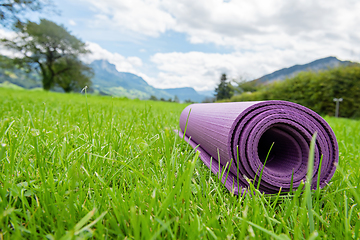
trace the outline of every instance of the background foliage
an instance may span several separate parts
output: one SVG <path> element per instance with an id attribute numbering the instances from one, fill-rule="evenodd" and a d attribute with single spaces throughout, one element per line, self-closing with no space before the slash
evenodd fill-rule
<path id="1" fill-rule="evenodd" d="M 226 74 L 222 74 L 219 85 L 215 88 L 215 96 L 217 100 L 221 100 L 230 98 L 233 94 L 233 88 L 231 84 L 227 79 L 227 78 Z"/>
<path id="2" fill-rule="evenodd" d="M 284 100 L 298 103 L 311 109 L 322 115 L 326 115 L 333 116 L 335 108 L 334 98 L 343 98 L 343 102 L 340 103 L 340 111 L 339 116 L 349 118 L 360 118 L 360 66 L 356 65 L 341 67 L 330 69 L 326 71 L 316 72 L 302 72 L 292 78 L 266 85 L 257 86 L 256 92 L 245 92 L 239 95 L 236 95 L 230 98 L 230 101 L 248 101 L 271 100 Z"/>

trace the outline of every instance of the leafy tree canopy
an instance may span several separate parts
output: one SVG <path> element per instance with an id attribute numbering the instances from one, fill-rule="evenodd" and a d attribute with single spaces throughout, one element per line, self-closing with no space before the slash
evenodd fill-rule
<path id="1" fill-rule="evenodd" d="M 21 53 L 22 57 L 14 59 L 16 63 L 29 69 L 35 69 L 41 74 L 43 87 L 46 91 L 56 86 L 63 88 L 65 92 L 75 90 L 74 86 L 78 86 L 81 82 L 88 84 L 90 83 L 91 69 L 85 66 L 78 58 L 80 55 L 89 53 L 84 43 L 68 32 L 64 26 L 60 26 L 53 22 L 42 18 L 39 23 L 29 21 L 25 24 L 17 27 L 18 34 L 16 38 L 11 40 L 7 39 L 2 40 L 8 48 Z"/>
<path id="2" fill-rule="evenodd" d="M 55 84 L 60 87 L 66 92 L 76 91 L 80 91 L 82 89 L 86 86 L 91 86 L 91 79 L 94 73 L 92 68 L 87 65 L 85 65 L 78 59 L 70 56 L 68 57 L 64 57 L 57 61 L 54 67 L 57 72 L 59 72 L 65 69 L 69 69 L 61 74 L 58 74 L 55 78 Z"/>
<path id="3" fill-rule="evenodd" d="M 156 96 L 152 95 L 151 95 L 149 99 L 149 100 L 158 101 L 158 98 Z"/>

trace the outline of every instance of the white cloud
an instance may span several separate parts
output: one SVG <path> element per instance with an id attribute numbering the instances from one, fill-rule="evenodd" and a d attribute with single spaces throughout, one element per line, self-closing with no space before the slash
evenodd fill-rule
<path id="1" fill-rule="evenodd" d="M 360 20 L 360 2 L 352 1 L 334 0 L 330 5 L 328 1 L 311 1 L 307 0 L 297 1 L 272 0 L 264 1 L 260 0 L 248 1 L 233 1 L 226 3 L 216 0 L 202 0 L 198 1 L 186 0 L 173 2 L 168 0 L 164 3 L 165 9 L 173 15 L 177 23 L 174 27 L 174 30 L 187 34 L 191 43 L 214 43 L 218 45 L 231 46 L 237 49 L 242 49 L 259 45 L 269 45 L 275 47 L 281 43 L 287 43 L 298 40 L 298 36 L 307 35 L 309 40 L 314 41 L 321 40 L 313 36 L 319 32 L 325 34 L 333 34 L 341 38 L 345 38 L 357 28 L 357 24 Z M 283 39 L 284 34 L 287 38 Z"/>
<path id="2" fill-rule="evenodd" d="M 132 64 L 132 65 L 137 67 L 141 67 L 143 64 L 141 59 L 137 57 L 128 57 L 127 60 L 128 62 Z"/>
<path id="3" fill-rule="evenodd" d="M 114 26 L 123 28 L 146 35 L 156 37 L 161 33 L 163 33 L 174 26 L 176 21 L 169 12 L 162 10 L 162 0 L 134 0 L 128 1 L 106 0 L 99 1 L 97 0 L 86 0 L 92 4 L 94 12 L 96 12 L 95 24 L 100 25 L 106 21 L 107 26 Z"/>
<path id="4" fill-rule="evenodd" d="M 76 26 L 77 25 L 75 21 L 71 19 L 67 22 L 72 26 Z"/>
<path id="5" fill-rule="evenodd" d="M 137 0 L 127 1 L 105 0 L 100 1 L 94 0 L 82 0 L 89 2 L 94 7 L 93 9 L 96 14 L 97 24 L 101 24 L 105 27 L 115 25 L 144 35 L 156 37 L 168 30 L 172 30 L 186 34 L 191 43 L 214 43 L 218 45 L 231 46 L 237 49 L 242 49 L 256 45 L 279 45 L 284 42 L 288 44 L 292 41 L 297 40 L 300 35 L 307 34 L 310 41 L 320 41 L 315 36 L 319 31 L 323 34 L 333 35 L 339 38 L 345 38 L 352 34 L 360 37 L 359 33 L 354 33 L 360 18 L 360 2 L 355 0 L 334 0 L 330 2 L 326 0 L 313 1 L 309 0 L 290 1 L 282 0 L 255 0 L 251 1 L 241 0 L 224 1 L 220 0 L 169 0 L 165 1 L 157 0 Z M 288 39 L 283 39 L 284 34 Z"/>
<path id="6" fill-rule="evenodd" d="M 209 90 L 213 90 L 219 82 L 220 77 L 222 73 L 226 73 L 229 79 L 233 79 L 237 80 L 244 79 L 251 80 L 272 72 L 284 67 L 289 67 L 296 64 L 304 64 L 320 58 L 331 56 L 326 52 L 321 49 L 318 51 L 309 51 L 299 52 L 293 49 L 288 50 L 266 49 L 264 48 L 262 52 L 237 52 L 226 54 L 196 52 L 182 53 L 175 52 L 171 53 L 158 53 L 153 56 L 151 60 L 158 66 L 159 72 L 156 82 L 151 82 L 155 87 L 162 88 L 184 87 L 189 86 L 194 87 L 197 91 Z M 341 56 L 341 51 L 337 51 L 337 56 Z M 349 59 L 347 57 L 340 59 Z"/>
<path id="7" fill-rule="evenodd" d="M 103 48 L 99 45 L 95 43 L 91 42 L 87 42 L 87 47 L 91 52 L 91 54 L 87 55 L 84 59 L 85 62 L 90 63 L 95 60 L 103 59 L 106 60 L 115 65 L 117 70 L 121 72 L 128 72 L 136 74 L 139 71 L 135 68 L 142 66 L 142 61 L 140 58 L 136 57 L 127 57 L 127 58 L 123 56 L 118 53 L 113 53 Z"/>
<path id="8" fill-rule="evenodd" d="M 222 0 L 141 0 L 127 1 L 105 0 L 100 2 L 95 0 L 83 0 L 91 3 L 97 15 L 97 24 L 116 26 L 147 36 L 157 37 L 169 30 L 184 33 L 190 43 L 197 44 L 210 43 L 232 49 L 233 53 L 223 54 L 195 52 L 181 53 L 177 52 L 159 53 L 152 56 L 151 61 L 156 64 L 159 71 L 158 80 L 152 79 L 151 83 L 158 87 L 170 87 L 193 86 L 198 90 L 206 90 L 214 87 L 223 71 L 234 78 L 244 75 L 251 79 L 294 64 L 303 64 L 322 57 L 335 56 L 344 60 L 360 61 L 360 32 L 356 31 L 360 20 L 360 1 L 354 0 L 320 0 L 316 1 L 306 0 L 293 1 L 279 0 L 255 0 L 251 1 L 241 0 L 226 1 Z"/>

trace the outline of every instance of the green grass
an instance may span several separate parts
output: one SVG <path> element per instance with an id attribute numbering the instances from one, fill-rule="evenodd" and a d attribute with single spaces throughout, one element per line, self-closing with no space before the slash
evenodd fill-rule
<path id="1" fill-rule="evenodd" d="M 191 148 L 172 131 L 178 128 L 179 116 L 185 105 L 173 103 L 132 100 L 107 97 L 87 96 L 87 105 L 85 95 L 10 90 L 0 89 L 0 239 L 125 239 L 294 239 L 344 239 L 359 238 L 360 219 L 360 122 L 346 119 L 325 118 L 335 131 L 340 147 L 340 163 L 331 183 L 320 191 L 302 194 L 302 190 L 283 195 L 265 195 L 258 193 L 253 196 L 238 197 L 231 194 L 203 164 Z"/>

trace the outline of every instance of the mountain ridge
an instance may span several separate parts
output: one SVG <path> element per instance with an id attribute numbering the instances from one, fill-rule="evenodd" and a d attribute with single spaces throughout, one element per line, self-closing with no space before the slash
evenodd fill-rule
<path id="1" fill-rule="evenodd" d="M 341 65 L 346 65 L 353 64 L 353 62 L 349 61 L 342 61 L 333 56 L 328 56 L 330 57 L 327 57 L 315 60 L 309 63 L 303 64 L 302 65 L 298 64 L 292 66 L 287 68 L 283 68 L 273 72 L 269 74 L 267 74 L 257 79 L 255 79 L 249 82 L 253 82 L 257 84 L 266 84 L 270 83 L 274 81 L 281 81 L 287 78 L 289 78 L 293 77 L 299 73 L 301 72 L 308 71 L 313 71 L 328 70 L 326 69 L 337 67 Z"/>
<path id="2" fill-rule="evenodd" d="M 118 96 L 125 96 L 130 98 L 149 99 L 152 95 L 159 99 L 174 99 L 176 95 L 181 102 L 188 100 L 196 102 L 200 102 L 207 96 L 203 96 L 196 92 L 196 90 L 190 87 L 184 88 L 158 89 L 150 85 L 141 77 L 131 73 L 125 72 L 119 72 L 114 64 L 109 63 L 107 60 L 95 60 L 89 65 L 93 68 L 95 75 L 92 80 L 94 89 L 103 94 Z"/>
<path id="3" fill-rule="evenodd" d="M 128 72 L 119 72 L 114 64 L 109 63 L 107 60 L 94 60 L 89 66 L 93 68 L 95 74 L 92 79 L 92 89 L 96 92 L 103 95 L 110 95 L 119 97 L 124 96 L 130 98 L 149 99 L 152 95 L 159 99 L 169 100 L 170 99 L 174 100 L 176 95 L 181 102 L 187 101 L 202 102 L 214 91 L 204 91 L 200 93 L 193 88 L 189 87 L 159 89 L 150 85 L 141 77 Z M 349 61 L 342 61 L 332 56 L 320 59 L 301 65 L 298 64 L 287 68 L 283 68 L 248 82 L 257 85 L 270 83 L 274 81 L 281 81 L 287 78 L 290 78 L 303 71 L 317 71 L 324 70 L 342 65 L 359 64 Z M 29 75 L 23 71 L 18 69 L 9 70 L 0 68 L 0 83 L 7 81 L 25 88 L 32 88 L 41 87 L 41 79 L 33 74 Z M 59 89 L 55 89 L 57 92 Z"/>

